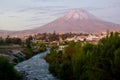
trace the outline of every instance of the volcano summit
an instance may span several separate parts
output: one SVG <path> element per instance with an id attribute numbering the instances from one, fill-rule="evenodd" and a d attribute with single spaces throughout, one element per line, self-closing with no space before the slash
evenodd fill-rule
<path id="1" fill-rule="evenodd" d="M 77 33 L 82 32 L 89 33 L 100 32 L 108 30 L 112 31 L 116 30 L 120 30 L 120 26 L 119 24 L 115 24 L 110 22 L 103 21 L 97 18 L 91 14 L 84 10 L 80 9 L 74 9 L 70 11 L 66 13 L 66 14 L 52 22 L 49 23 L 45 25 L 40 27 L 33 30 L 31 31 L 34 32 L 41 32 L 39 33 L 47 32 L 51 32 L 55 31 L 59 33 L 63 33 L 72 32 Z"/>

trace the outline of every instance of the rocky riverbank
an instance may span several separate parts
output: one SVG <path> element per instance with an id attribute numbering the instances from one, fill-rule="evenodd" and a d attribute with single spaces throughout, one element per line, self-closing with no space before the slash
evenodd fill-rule
<path id="1" fill-rule="evenodd" d="M 13 64 L 17 64 L 22 61 L 25 60 L 25 53 L 24 52 L 26 51 L 22 50 L 13 49 L 11 50 L 7 49 L 5 50 L 1 50 L 0 52 L 0 56 L 2 56 L 6 57 L 9 61 L 9 62 Z"/>

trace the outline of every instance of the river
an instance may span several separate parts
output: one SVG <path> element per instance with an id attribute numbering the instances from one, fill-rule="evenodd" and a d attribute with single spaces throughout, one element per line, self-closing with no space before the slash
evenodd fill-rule
<path id="1" fill-rule="evenodd" d="M 27 78 L 23 80 L 59 80 L 53 76 L 49 71 L 48 68 L 49 68 L 49 64 L 44 60 L 44 58 L 49 51 L 48 49 L 46 52 L 43 52 L 34 56 L 31 58 L 16 65 L 15 68 L 18 72 L 23 72 L 23 71 L 27 73 L 26 77 L 24 78 Z"/>

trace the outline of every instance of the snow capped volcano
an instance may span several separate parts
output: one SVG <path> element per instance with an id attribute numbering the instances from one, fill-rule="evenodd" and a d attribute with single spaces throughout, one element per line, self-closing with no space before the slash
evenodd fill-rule
<path id="1" fill-rule="evenodd" d="M 88 33 L 100 32 L 108 30 L 113 30 L 120 31 L 120 25 L 118 24 L 111 23 L 109 22 L 103 21 L 97 18 L 88 12 L 84 10 L 80 9 L 73 9 L 71 10 L 61 17 L 47 24 L 42 26 L 35 29 L 22 31 L 20 32 L 15 32 L 12 34 L 27 34 L 42 33 L 53 33 L 55 31 L 58 33 L 69 33 L 67 32 L 79 33 L 83 32 Z"/>
<path id="2" fill-rule="evenodd" d="M 77 33 L 84 32 L 91 33 L 104 31 L 109 30 L 120 30 L 120 25 L 104 21 L 101 20 L 97 18 L 91 14 L 84 10 L 80 9 L 72 9 L 72 10 L 66 13 L 66 14 L 52 22 L 49 23 L 34 30 L 32 31 L 35 32 L 39 33 L 48 32 L 46 33 L 50 32 L 50 33 L 54 31 L 58 32 L 59 33 L 63 33 L 72 32 Z"/>
<path id="3" fill-rule="evenodd" d="M 94 19 L 95 17 L 84 10 L 80 9 L 74 9 L 70 11 L 63 16 L 63 18 L 67 19 L 65 20 L 74 19 L 79 20 L 90 19 Z"/>
<path id="4" fill-rule="evenodd" d="M 47 32 L 47 33 L 51 32 L 50 33 L 55 31 L 59 33 L 64 33 L 71 32 L 78 33 L 82 32 L 89 33 L 100 32 L 108 30 L 118 30 L 116 31 L 120 30 L 120 25 L 118 24 L 111 23 L 109 22 L 103 21 L 97 18 L 88 12 L 84 10 L 80 9 L 73 9 L 71 10 L 61 17 L 52 22 L 49 23 L 36 29 L 32 30 L 32 32 L 41 33 Z"/>

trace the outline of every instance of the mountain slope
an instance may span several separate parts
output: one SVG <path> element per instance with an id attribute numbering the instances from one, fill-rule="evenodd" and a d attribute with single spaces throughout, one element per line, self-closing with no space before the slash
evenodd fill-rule
<path id="1" fill-rule="evenodd" d="M 57 19 L 54 21 L 49 23 L 34 30 L 32 31 L 35 32 L 41 32 L 39 33 L 46 32 L 51 32 L 55 31 L 60 33 L 73 32 L 77 32 L 75 33 L 81 32 L 85 32 L 89 33 L 98 32 L 109 30 L 120 30 L 120 25 L 108 22 L 103 21 L 96 18 L 96 17 L 85 11 L 80 9 L 75 9 L 71 10 L 71 11 L 67 13 L 63 16 L 58 19 Z"/>

